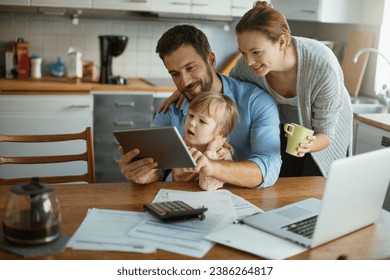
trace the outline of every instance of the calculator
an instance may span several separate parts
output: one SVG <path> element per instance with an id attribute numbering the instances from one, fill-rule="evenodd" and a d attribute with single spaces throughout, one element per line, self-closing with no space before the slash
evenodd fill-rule
<path id="1" fill-rule="evenodd" d="M 196 218 L 203 220 L 205 217 L 204 213 L 208 209 L 203 207 L 196 209 L 192 207 L 184 202 L 179 200 L 175 201 L 160 202 L 150 203 L 143 205 L 145 209 L 158 218 L 163 221 L 182 220 Z"/>

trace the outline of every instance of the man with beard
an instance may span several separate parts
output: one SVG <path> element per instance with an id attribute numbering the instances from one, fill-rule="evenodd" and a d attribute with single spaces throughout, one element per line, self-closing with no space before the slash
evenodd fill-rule
<path id="1" fill-rule="evenodd" d="M 198 94 L 208 94 L 204 92 L 216 92 L 227 95 L 234 100 L 238 108 L 239 116 L 237 123 L 229 137 L 229 142 L 235 150 L 233 161 L 219 160 L 210 160 L 206 162 L 197 162 L 197 166 L 190 171 L 198 172 L 205 176 L 211 176 L 227 183 L 242 187 L 253 188 L 267 187 L 273 185 L 278 177 L 281 166 L 279 128 L 280 121 L 276 104 L 268 93 L 250 83 L 242 82 L 215 72 L 216 58 L 204 33 L 192 25 L 178 25 L 165 32 L 158 42 L 156 50 L 173 80 L 178 90 L 186 98 L 178 109 L 174 104 L 170 105 L 166 113 L 158 112 L 153 122 L 153 127 L 170 126 L 176 126 L 180 133 L 184 135 L 184 123 L 188 110 L 189 102 Z M 145 158 L 133 162 L 131 161 L 139 152 L 138 148 L 124 154 L 119 164 L 123 176 L 129 180 L 142 185 L 163 179 L 162 171 L 158 169 L 158 163 L 151 158 Z M 200 152 L 193 148 L 191 152 L 195 160 L 199 157 Z M 123 149 L 119 147 L 119 151 L 123 153 Z"/>

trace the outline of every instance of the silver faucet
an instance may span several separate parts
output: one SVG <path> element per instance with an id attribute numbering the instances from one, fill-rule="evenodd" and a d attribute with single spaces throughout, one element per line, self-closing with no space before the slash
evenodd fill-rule
<path id="1" fill-rule="evenodd" d="M 356 63 L 357 63 L 359 56 L 366 52 L 372 52 L 377 54 L 383 57 L 387 63 L 390 70 L 390 62 L 388 58 L 382 53 L 376 49 L 374 48 L 363 48 L 359 50 L 358 50 L 353 58 L 353 62 Z M 386 106 L 390 106 L 390 88 L 385 84 L 384 84 L 381 90 L 375 94 L 377 95 L 379 100 L 383 102 Z"/>

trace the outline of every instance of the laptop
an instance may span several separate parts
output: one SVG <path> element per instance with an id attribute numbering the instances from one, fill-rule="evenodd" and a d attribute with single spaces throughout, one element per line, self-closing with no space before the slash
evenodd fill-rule
<path id="1" fill-rule="evenodd" d="M 295 242 L 304 246 L 313 248 L 369 225 L 377 221 L 381 212 L 390 179 L 390 147 L 357 155 L 332 162 L 323 195 L 322 201 L 314 198 L 306 199 L 286 206 L 243 218 L 242 222 L 258 229 Z"/>
<path id="2" fill-rule="evenodd" d="M 112 131 L 113 133 L 120 144 L 126 152 L 136 148 L 140 150 L 140 154 L 136 156 L 133 160 L 149 157 L 153 158 L 158 164 L 158 168 L 164 169 L 179 168 L 192 168 L 196 166 L 196 163 L 193 158 L 181 136 L 176 127 L 170 126 L 166 127 L 145 128 L 137 129 Z"/>

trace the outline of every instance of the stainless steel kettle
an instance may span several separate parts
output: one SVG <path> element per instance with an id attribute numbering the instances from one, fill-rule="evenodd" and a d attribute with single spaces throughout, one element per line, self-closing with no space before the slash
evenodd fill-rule
<path id="1" fill-rule="evenodd" d="M 40 183 L 38 178 L 34 178 L 29 183 L 12 187 L 7 200 L 3 225 L 4 237 L 9 241 L 21 244 L 38 244 L 50 242 L 54 240 L 60 235 L 61 219 L 60 205 L 52 187 Z"/>

